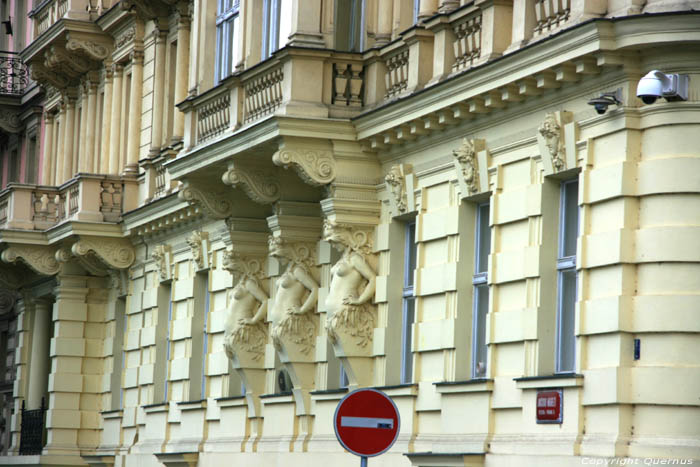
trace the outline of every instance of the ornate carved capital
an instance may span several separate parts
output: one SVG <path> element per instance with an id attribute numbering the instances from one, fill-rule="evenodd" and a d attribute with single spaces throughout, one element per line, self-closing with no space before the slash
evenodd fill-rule
<path id="1" fill-rule="evenodd" d="M 459 148 L 453 151 L 455 170 L 462 198 L 467 197 L 480 193 L 488 191 L 488 153 L 483 139 L 472 139 L 464 138 Z"/>
<path id="2" fill-rule="evenodd" d="M 390 195 L 389 200 L 392 212 L 392 215 L 396 216 L 415 211 L 416 207 L 414 191 L 415 185 L 415 178 L 410 164 L 399 164 L 391 167 L 390 171 L 385 177 L 385 185 L 387 190 Z"/>
<path id="3" fill-rule="evenodd" d="M 135 253 L 132 245 L 127 239 L 117 238 L 93 237 L 82 236 L 71 248 L 71 252 L 78 257 L 84 257 L 91 252 L 95 254 L 107 267 L 115 269 L 125 269 L 132 265 L 135 258 Z"/>
<path id="4" fill-rule="evenodd" d="M 274 154 L 272 159 L 274 164 L 287 168 L 291 165 L 303 181 L 308 184 L 314 186 L 321 186 L 332 182 L 336 176 L 336 164 L 333 154 L 330 150 L 324 150 L 295 148 L 293 149 L 281 149 Z"/>
<path id="5" fill-rule="evenodd" d="M 557 112 L 547 113 L 544 120 L 538 128 L 537 137 L 541 153 L 543 168 L 546 175 L 551 175 L 566 170 L 576 168 L 576 134 L 577 130 L 575 122 L 573 122 L 573 113 L 566 111 L 559 111 Z"/>
<path id="6" fill-rule="evenodd" d="M 36 245 L 16 244 L 3 251 L 0 257 L 5 263 L 13 263 L 20 259 L 34 271 L 39 274 L 49 276 L 54 275 L 59 272 L 60 266 L 59 262 L 56 260 L 55 255 L 57 248 L 53 246 Z"/>
<path id="7" fill-rule="evenodd" d="M 195 187 L 186 181 L 179 191 L 178 197 L 182 200 L 186 201 L 191 205 L 196 205 L 202 208 L 207 216 L 217 219 L 225 219 L 233 215 L 233 204 L 228 200 L 224 194 L 203 190 Z"/>
<path id="8" fill-rule="evenodd" d="M 255 202 L 261 204 L 269 204 L 273 203 L 279 199 L 281 194 L 281 188 L 278 180 L 273 171 L 267 170 L 260 168 L 249 168 L 233 162 L 229 164 L 228 169 L 222 176 L 223 183 L 243 190 L 250 199 Z"/>

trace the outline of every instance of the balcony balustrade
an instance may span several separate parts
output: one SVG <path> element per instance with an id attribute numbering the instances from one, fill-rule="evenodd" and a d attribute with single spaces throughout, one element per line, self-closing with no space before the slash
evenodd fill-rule
<path id="1" fill-rule="evenodd" d="M 0 95 L 4 94 L 11 95 L 22 95 L 29 83 L 29 75 L 28 70 L 21 58 L 16 53 L 12 52 L 0 51 Z"/>
<path id="2" fill-rule="evenodd" d="M 122 212 L 136 208 L 137 180 L 113 176 L 78 174 L 78 176 L 60 187 L 54 187 L 11 183 L 0 195 L 0 228 L 23 230 L 45 230 L 65 221 L 72 220 L 98 222 L 118 222 L 121 218 Z"/>
<path id="3" fill-rule="evenodd" d="M 363 107 L 364 70 L 360 54 L 315 50 L 294 49 L 288 48 L 280 51 L 272 58 L 259 65 L 227 79 L 214 88 L 196 97 L 183 102 L 179 107 L 185 114 L 186 124 L 191 132 L 186 132 L 185 147 L 190 148 L 210 141 L 229 131 L 253 124 L 273 114 L 308 117 L 327 117 L 350 116 L 358 114 Z"/>
<path id="4" fill-rule="evenodd" d="M 34 37 L 37 37 L 45 32 L 52 26 L 60 20 L 66 18 L 82 20 L 91 20 L 93 14 L 97 16 L 111 7 L 117 0 L 52 0 L 47 2 L 41 2 L 38 8 L 30 12 L 30 16 L 33 20 L 34 28 Z"/>

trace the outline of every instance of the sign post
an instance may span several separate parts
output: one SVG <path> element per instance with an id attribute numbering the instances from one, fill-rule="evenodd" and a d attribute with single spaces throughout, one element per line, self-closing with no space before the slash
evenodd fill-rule
<path id="1" fill-rule="evenodd" d="M 367 458 L 379 455 L 387 451 L 394 443 L 398 435 L 400 424 L 400 418 L 398 410 L 393 401 L 383 392 L 373 389 L 359 389 L 347 394 L 339 403 L 334 414 L 334 427 L 336 436 L 341 445 L 350 452 L 361 457 L 361 467 L 367 467 Z"/>

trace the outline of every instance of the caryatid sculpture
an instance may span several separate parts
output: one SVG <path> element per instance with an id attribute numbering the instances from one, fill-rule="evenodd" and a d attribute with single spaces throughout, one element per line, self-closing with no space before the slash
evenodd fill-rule
<path id="1" fill-rule="evenodd" d="M 264 358 L 268 335 L 265 320 L 268 307 L 268 295 L 265 289 L 265 275 L 263 267 L 265 256 L 243 256 L 238 251 L 226 250 L 223 256 L 223 267 L 232 274 L 235 287 L 229 292 L 229 300 L 224 327 L 224 350 L 244 383 L 249 410 L 249 417 L 260 416 L 260 401 L 258 396 L 265 392 L 265 375 Z"/>
<path id="2" fill-rule="evenodd" d="M 376 281 L 376 274 L 369 262 L 371 255 L 371 244 L 368 232 L 335 222 L 327 219 L 324 223 L 323 238 L 343 254 L 332 268 L 330 288 L 325 302 L 327 314 L 326 329 L 338 356 L 342 359 L 351 384 L 370 384 L 367 380 L 371 375 L 371 357 L 373 336 L 376 319 L 376 309 L 372 302 L 375 293 Z"/>
<path id="3" fill-rule="evenodd" d="M 283 361 L 305 360 L 313 356 L 311 351 L 314 347 L 317 333 L 316 319 L 313 315 L 316 307 L 318 292 L 318 284 L 312 273 L 313 263 L 312 244 L 300 243 L 287 243 L 279 237 L 269 236 L 269 254 L 287 264 L 285 272 L 277 278 L 274 300 L 271 311 L 273 345 L 287 358 L 282 358 Z"/>

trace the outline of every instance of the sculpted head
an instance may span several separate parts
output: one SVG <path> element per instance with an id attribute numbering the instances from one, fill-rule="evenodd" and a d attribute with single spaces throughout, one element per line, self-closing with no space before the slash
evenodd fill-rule
<path id="1" fill-rule="evenodd" d="M 332 246 L 342 252 L 347 247 L 351 247 L 352 244 L 351 235 L 349 228 L 340 224 L 333 220 L 325 218 L 323 226 L 323 240 L 328 241 Z"/>
<path id="2" fill-rule="evenodd" d="M 239 252 L 228 249 L 224 251 L 222 265 L 225 270 L 227 270 L 233 274 L 242 274 L 245 272 L 244 261 L 242 257 Z"/>
<path id="3" fill-rule="evenodd" d="M 274 257 L 288 260 L 292 259 L 292 251 L 281 237 L 270 235 L 268 238 L 268 248 L 270 256 Z"/>
<path id="4" fill-rule="evenodd" d="M 561 129 L 553 113 L 548 113 L 539 128 L 540 134 L 545 138 L 547 146 L 552 156 L 556 156 L 559 150 L 559 146 Z"/>

